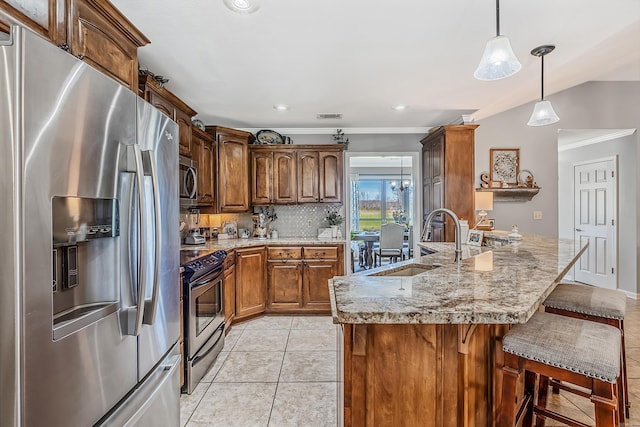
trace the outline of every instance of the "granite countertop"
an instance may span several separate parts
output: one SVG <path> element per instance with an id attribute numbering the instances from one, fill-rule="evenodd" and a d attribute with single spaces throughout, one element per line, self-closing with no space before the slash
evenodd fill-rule
<path id="1" fill-rule="evenodd" d="M 321 239 L 313 237 L 284 237 L 276 239 L 257 239 L 253 238 L 245 239 L 235 239 L 209 240 L 203 245 L 180 245 L 181 265 L 218 250 L 222 250 L 229 251 L 237 248 L 261 246 L 262 245 L 314 245 L 329 244 L 333 245 L 346 243 L 346 239 L 338 239 L 334 238 L 326 239 Z"/>
<path id="2" fill-rule="evenodd" d="M 573 240 L 531 235 L 525 235 L 521 242 L 496 248 L 463 246 L 463 262 L 454 263 L 454 244 L 423 242 L 418 245 L 437 252 L 429 255 L 352 275 L 335 277 L 328 282 L 334 323 L 363 324 L 367 323 L 388 324 L 425 323 L 444 324 L 501 324 L 524 323 L 529 319 L 587 247 L 577 249 Z M 411 276 L 394 276 L 413 264 L 419 264 L 421 273 Z"/>

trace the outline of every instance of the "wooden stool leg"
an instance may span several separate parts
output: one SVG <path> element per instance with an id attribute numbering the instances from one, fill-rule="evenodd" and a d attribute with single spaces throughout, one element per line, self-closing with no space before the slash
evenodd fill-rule
<path id="1" fill-rule="evenodd" d="M 498 423 L 498 427 L 514 427 L 515 423 L 515 416 L 517 389 L 517 384 L 521 371 L 518 367 L 518 357 L 508 353 L 504 353 L 504 365 L 502 369 L 503 376 L 502 389 L 502 395 Z"/>
<path id="2" fill-rule="evenodd" d="M 547 404 L 547 399 L 549 384 L 549 377 L 541 375 L 539 377 L 537 406 L 542 408 L 546 408 Z M 536 416 L 536 427 L 545 427 L 546 418 L 541 416 Z"/>
<path id="3" fill-rule="evenodd" d="M 595 410 L 596 427 L 615 427 L 619 425 L 618 406 L 617 398 L 618 396 L 618 385 L 605 382 L 598 380 L 594 380 L 591 400 L 594 404 Z"/>
<path id="4" fill-rule="evenodd" d="M 534 403 L 535 391 L 536 373 L 529 371 L 525 371 L 524 393 L 523 400 L 529 398 L 525 412 L 522 425 L 524 427 L 533 427 L 533 407 Z"/>
<path id="5" fill-rule="evenodd" d="M 625 337 L 624 339 L 624 324 L 621 319 L 619 327 L 621 334 L 621 344 L 622 366 L 622 380 L 623 382 L 621 391 L 622 395 L 620 400 L 624 402 L 624 412 L 620 412 L 620 417 L 630 418 L 630 407 L 628 387 L 628 380 L 626 362 Z"/>

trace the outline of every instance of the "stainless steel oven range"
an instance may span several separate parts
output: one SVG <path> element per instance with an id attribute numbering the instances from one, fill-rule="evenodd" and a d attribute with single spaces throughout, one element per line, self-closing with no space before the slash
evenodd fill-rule
<path id="1" fill-rule="evenodd" d="M 217 251 L 184 264 L 183 283 L 184 326 L 185 360 L 185 383 L 182 391 L 190 394 L 215 361 L 224 344 L 223 274 L 226 251 Z"/>

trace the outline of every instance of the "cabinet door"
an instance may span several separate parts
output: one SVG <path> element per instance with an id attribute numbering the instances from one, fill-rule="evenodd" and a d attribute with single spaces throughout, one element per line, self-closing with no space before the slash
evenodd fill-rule
<path id="1" fill-rule="evenodd" d="M 248 316 L 264 312 L 266 303 L 265 247 L 260 248 L 242 249 L 236 250 L 236 319 L 241 319 Z"/>
<path id="2" fill-rule="evenodd" d="M 295 152 L 273 152 L 273 202 L 277 204 L 294 204 L 297 200 L 296 161 Z"/>
<path id="3" fill-rule="evenodd" d="M 298 203 L 317 203 L 319 200 L 319 155 L 317 151 L 301 151 L 297 153 L 297 177 Z"/>
<path id="4" fill-rule="evenodd" d="M 150 42 L 130 24 L 119 11 L 108 2 L 93 0 L 71 0 L 67 2 L 69 9 L 66 17 L 70 22 L 70 31 L 67 35 L 67 42 L 72 53 L 135 92 L 138 84 L 138 72 L 137 47 Z"/>
<path id="5" fill-rule="evenodd" d="M 192 133 L 191 129 L 192 125 L 191 121 L 191 117 L 188 113 L 176 108 L 175 111 L 175 115 L 174 119 L 178 125 L 179 129 L 179 152 L 181 155 L 190 156 L 192 151 L 191 149 Z"/>
<path id="6" fill-rule="evenodd" d="M 224 305 L 225 323 L 225 327 L 227 330 L 235 318 L 235 310 L 236 300 L 235 296 L 236 288 L 236 274 L 235 265 L 233 265 L 226 269 L 224 275 Z"/>
<path id="7" fill-rule="evenodd" d="M 172 103 L 168 100 L 155 92 L 151 90 L 147 89 L 145 96 L 146 100 L 155 107 L 161 112 L 168 117 L 173 120 L 175 120 L 175 116 L 174 107 Z M 191 155 L 191 152 L 186 155 Z M 183 154 L 181 150 L 180 154 Z M 182 132 L 182 130 L 179 131 Z"/>
<path id="8" fill-rule="evenodd" d="M 300 260 L 288 261 L 268 260 L 268 298 L 267 309 L 271 312 L 281 312 L 293 310 L 299 310 L 302 306 L 302 273 L 301 269 L 302 265 Z"/>
<path id="9" fill-rule="evenodd" d="M 319 198 L 321 203 L 342 203 L 342 151 L 338 152 L 319 152 Z"/>
<path id="10" fill-rule="evenodd" d="M 251 181 L 252 185 L 251 198 L 253 205 L 267 205 L 273 203 L 274 199 L 273 192 L 273 153 L 269 151 L 251 151 L 251 165 L 252 177 Z"/>
<path id="11" fill-rule="evenodd" d="M 0 0 L 0 9 L 24 23 L 27 27 L 58 45 L 64 43 L 66 38 L 64 21 L 58 23 L 56 15 L 58 0 L 34 0 L 30 1 L 20 0 Z M 4 25 L 0 24 L 0 28 L 8 30 L 9 24 Z M 60 29 L 60 35 L 57 34 Z"/>
<path id="12" fill-rule="evenodd" d="M 249 174 L 248 142 L 246 138 L 242 138 L 234 135 L 228 135 L 223 133 L 218 135 L 218 200 L 220 213 L 235 212 L 247 212 L 249 209 L 249 187 L 248 189 Z"/>
<path id="13" fill-rule="evenodd" d="M 305 260 L 303 263 L 303 304 L 305 309 L 321 312 L 331 312 L 328 283 L 328 280 L 339 274 L 338 271 L 337 260 Z"/>
<path id="14" fill-rule="evenodd" d="M 212 153 L 212 146 L 211 142 L 204 139 L 199 136 L 195 132 L 192 136 L 192 157 L 197 160 L 198 164 L 197 187 L 197 206 L 213 206 L 212 163 L 213 158 Z"/>

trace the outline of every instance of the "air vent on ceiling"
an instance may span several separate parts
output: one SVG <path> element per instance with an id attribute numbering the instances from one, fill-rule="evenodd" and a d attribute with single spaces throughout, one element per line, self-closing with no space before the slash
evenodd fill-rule
<path id="1" fill-rule="evenodd" d="M 342 114 L 340 113 L 318 113 L 317 115 L 317 119 L 342 119 Z"/>

